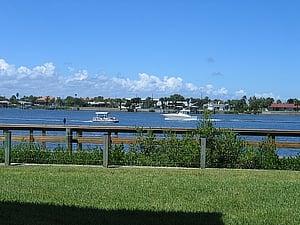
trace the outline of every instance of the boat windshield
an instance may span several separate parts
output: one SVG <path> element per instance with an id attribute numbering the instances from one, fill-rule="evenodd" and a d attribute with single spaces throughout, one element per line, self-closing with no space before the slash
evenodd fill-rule
<path id="1" fill-rule="evenodd" d="M 190 110 L 186 110 L 182 109 L 184 110 L 180 110 L 180 113 L 188 115 L 190 114 Z"/>
<path id="2" fill-rule="evenodd" d="M 110 113 L 107 112 L 96 112 L 96 115 L 106 115 Z"/>
<path id="3" fill-rule="evenodd" d="M 95 113 L 97 117 L 107 117 L 109 113 L 107 112 L 97 112 Z"/>

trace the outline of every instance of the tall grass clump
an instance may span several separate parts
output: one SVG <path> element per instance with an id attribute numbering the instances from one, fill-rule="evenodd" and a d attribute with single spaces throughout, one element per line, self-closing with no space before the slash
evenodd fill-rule
<path id="1" fill-rule="evenodd" d="M 54 164 L 89 164 L 102 165 L 103 157 L 102 149 L 97 147 L 85 149 L 84 151 L 75 151 L 71 153 L 65 147 L 58 146 L 52 149 L 48 149 L 43 146 L 39 144 L 33 143 L 20 143 L 12 146 L 11 161 L 17 163 L 31 163 Z"/>
<path id="2" fill-rule="evenodd" d="M 152 133 L 151 132 L 147 133 L 140 132 L 137 137 L 136 143 L 129 146 L 128 150 L 123 152 L 124 160 L 124 165 L 138 165 L 161 166 L 176 166 L 195 167 L 199 166 L 199 144 L 195 139 L 192 134 L 187 134 L 179 136 L 173 133 L 168 132 L 159 137 Z"/>

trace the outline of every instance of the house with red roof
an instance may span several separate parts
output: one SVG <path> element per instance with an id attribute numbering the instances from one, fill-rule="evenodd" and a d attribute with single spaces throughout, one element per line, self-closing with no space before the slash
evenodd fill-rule
<path id="1" fill-rule="evenodd" d="M 286 103 L 274 103 L 269 107 L 269 111 L 298 111 L 300 108 L 300 106 L 298 105 Z"/>

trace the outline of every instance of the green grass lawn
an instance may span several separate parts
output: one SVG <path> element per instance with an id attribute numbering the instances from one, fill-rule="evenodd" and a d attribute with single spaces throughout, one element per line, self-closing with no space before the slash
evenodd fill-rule
<path id="1" fill-rule="evenodd" d="M 138 224 L 148 225 L 155 224 L 169 225 L 174 224 L 188 225 L 193 224 L 293 224 L 300 225 L 300 172 L 290 171 L 265 171 L 243 170 L 205 169 L 207 170 L 127 168 L 108 169 L 88 167 L 15 166 L 10 168 L 0 167 L 0 224 L 106 224 L 110 225 L 117 224 L 121 225 Z"/>

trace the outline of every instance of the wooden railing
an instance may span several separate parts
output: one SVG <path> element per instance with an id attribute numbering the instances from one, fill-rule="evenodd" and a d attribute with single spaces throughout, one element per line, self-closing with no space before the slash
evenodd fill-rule
<path id="1" fill-rule="evenodd" d="M 73 126 L 53 125 L 31 124 L 0 124 L 0 130 L 4 131 L 29 131 L 28 135 L 12 135 L 12 141 L 17 142 L 39 142 L 45 145 L 47 143 L 66 143 L 68 149 L 72 151 L 73 142 L 78 145 L 78 149 L 82 149 L 82 144 L 88 143 L 93 144 L 104 144 L 103 134 L 108 134 L 112 143 L 115 144 L 132 144 L 136 142 L 136 138 L 134 136 L 130 137 L 119 137 L 119 134 L 132 134 L 140 132 L 146 133 L 151 132 L 155 134 L 161 134 L 171 132 L 178 134 L 183 134 L 195 131 L 193 128 L 180 128 L 146 127 L 103 126 Z M 232 129 L 233 132 L 241 136 L 269 136 L 276 140 L 276 137 L 300 137 L 300 130 L 285 130 L 263 129 Z M 276 146 L 279 148 L 300 148 L 300 143 L 296 142 L 276 142 Z M 50 131 L 56 131 L 65 132 L 65 135 L 46 135 Z M 88 136 L 90 135 L 83 136 L 83 133 L 100 133 L 96 136 Z M 4 136 L 0 134 L 0 141 L 4 141 Z M 260 143 L 256 141 L 249 142 L 254 145 L 258 144 Z M 42 133 L 39 136 L 34 133 L 38 131 Z"/>
<path id="2" fill-rule="evenodd" d="M 45 147 L 47 142 L 50 143 L 65 143 L 68 150 L 72 153 L 73 143 L 77 143 L 77 149 L 81 151 L 83 143 L 98 144 L 103 144 L 103 166 L 108 168 L 108 159 L 109 149 L 111 144 L 133 144 L 137 141 L 136 136 L 132 135 L 123 136 L 119 136 L 119 134 L 128 134 L 145 133 L 150 132 L 154 134 L 163 134 L 169 132 L 180 134 L 190 133 L 196 130 L 195 129 L 189 128 L 169 128 L 133 127 L 111 126 L 73 126 L 51 125 L 27 124 L 0 124 L 0 128 L 3 132 L 3 135 L 0 135 L 0 141 L 3 141 L 5 148 L 5 164 L 10 165 L 10 154 L 12 142 L 41 142 Z M 296 142 L 280 142 L 276 141 L 276 137 L 300 137 L 300 130 L 282 130 L 260 129 L 232 129 L 233 132 L 241 136 L 268 136 L 275 139 L 277 148 L 289 148 L 300 149 L 300 143 Z M 206 139 L 202 138 L 198 141 L 201 146 L 200 162 L 201 168 L 205 168 L 205 159 Z M 16 135 L 12 135 L 12 131 L 28 131 L 28 134 Z M 47 135 L 51 131 L 64 132 L 64 135 Z M 254 145 L 258 145 L 259 141 L 249 141 L 250 144 Z M 82 135 L 87 133 L 97 133 L 97 136 Z M 41 133 L 41 135 L 37 135 L 36 131 Z"/>

